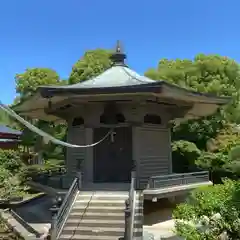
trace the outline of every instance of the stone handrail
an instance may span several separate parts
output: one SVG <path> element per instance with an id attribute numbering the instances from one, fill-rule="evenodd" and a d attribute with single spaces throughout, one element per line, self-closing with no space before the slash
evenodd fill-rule
<path id="1" fill-rule="evenodd" d="M 134 221 L 136 205 L 136 173 L 134 170 L 131 174 L 131 186 L 130 186 L 128 202 L 126 203 L 125 224 L 125 240 L 131 240 L 133 239 L 134 229 Z"/>
<path id="2" fill-rule="evenodd" d="M 26 183 L 28 184 L 28 185 L 34 189 L 40 191 L 38 192 L 43 192 L 47 194 L 49 196 L 54 197 L 58 195 L 58 191 L 56 189 L 46 185 L 44 185 L 40 183 L 32 181 L 30 181 Z"/>
<path id="3" fill-rule="evenodd" d="M 58 239 L 59 236 L 61 232 L 67 217 L 72 208 L 72 206 L 79 191 L 81 186 L 81 174 L 78 175 L 80 176 L 75 177 L 71 186 L 62 203 L 61 206 L 57 212 L 53 217 L 51 229 L 51 239 Z"/>
<path id="4" fill-rule="evenodd" d="M 37 237 L 35 238 L 40 238 L 42 234 L 42 233 L 39 232 L 35 229 L 27 222 L 21 217 L 12 209 L 9 209 L 10 214 L 17 220 L 15 221 L 17 221 L 30 233 L 34 234 Z"/>
<path id="5" fill-rule="evenodd" d="M 202 171 L 200 172 L 184 173 L 155 176 L 150 177 L 148 184 L 148 189 L 154 189 L 159 188 L 172 187 L 182 185 L 192 184 L 204 182 L 209 182 L 209 172 L 207 171 Z"/>

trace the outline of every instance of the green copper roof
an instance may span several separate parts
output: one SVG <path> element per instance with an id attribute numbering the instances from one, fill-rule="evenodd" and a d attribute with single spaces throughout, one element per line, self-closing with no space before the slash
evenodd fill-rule
<path id="1" fill-rule="evenodd" d="M 125 66 L 113 66 L 101 74 L 96 77 L 93 78 L 79 83 L 65 86 L 53 86 L 53 88 L 62 88 L 66 89 L 73 88 L 73 89 L 80 88 L 78 89 L 85 88 L 96 88 L 117 87 L 121 87 L 139 85 L 147 84 L 152 83 L 156 83 L 156 81 L 150 79 L 144 76 L 142 76 L 136 73 L 136 72 Z"/>
<path id="2" fill-rule="evenodd" d="M 139 85 L 151 83 L 154 83 L 155 81 L 148 78 L 140 75 L 135 72 L 127 67 L 123 66 L 112 66 L 114 67 L 110 68 L 98 76 L 94 78 L 73 85 L 67 86 L 64 87 L 69 88 L 92 88 L 113 87 L 119 87 L 135 85 Z"/>

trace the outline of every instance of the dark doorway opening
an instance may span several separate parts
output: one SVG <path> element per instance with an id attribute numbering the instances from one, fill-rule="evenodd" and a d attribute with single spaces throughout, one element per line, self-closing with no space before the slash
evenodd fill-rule
<path id="1" fill-rule="evenodd" d="M 94 182 L 99 182 L 126 183 L 131 181 L 131 173 L 133 161 L 132 158 L 132 128 L 128 127 L 118 127 L 120 128 L 115 128 L 113 132 L 101 143 L 94 147 Z M 110 129 L 108 128 L 95 128 L 94 131 L 94 142 L 98 141 L 107 134 Z"/>

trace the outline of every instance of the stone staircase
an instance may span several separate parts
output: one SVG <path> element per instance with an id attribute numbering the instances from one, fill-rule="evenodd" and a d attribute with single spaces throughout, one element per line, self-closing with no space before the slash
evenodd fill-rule
<path id="1" fill-rule="evenodd" d="M 75 201 L 71 211 L 65 223 L 60 236 L 59 240 L 69 240 L 73 239 L 76 240 L 116 240 L 123 239 L 124 235 L 125 227 L 125 216 L 124 218 L 125 201 L 128 197 L 128 191 L 80 191 L 80 192 Z"/>

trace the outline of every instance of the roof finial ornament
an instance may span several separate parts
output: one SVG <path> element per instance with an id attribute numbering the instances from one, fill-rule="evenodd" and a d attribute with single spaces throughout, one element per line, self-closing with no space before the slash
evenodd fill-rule
<path id="1" fill-rule="evenodd" d="M 126 54 L 123 53 L 122 50 L 120 41 L 118 39 L 116 46 L 115 51 L 110 57 L 111 61 L 112 59 L 113 65 L 114 66 L 126 66 L 125 62 L 124 61 L 126 58 Z"/>
<path id="2" fill-rule="evenodd" d="M 121 53 L 122 52 L 121 47 L 120 41 L 118 40 L 117 39 L 116 51 L 117 53 Z"/>

